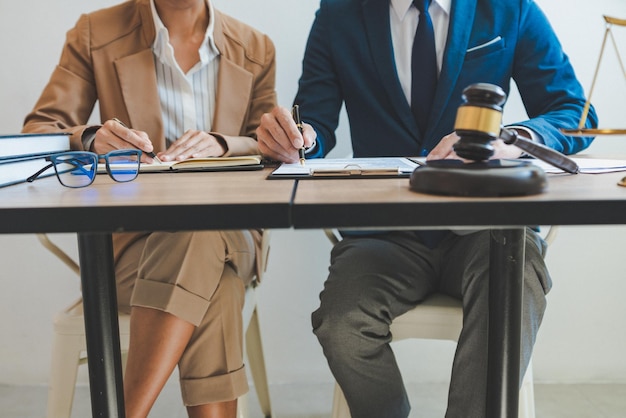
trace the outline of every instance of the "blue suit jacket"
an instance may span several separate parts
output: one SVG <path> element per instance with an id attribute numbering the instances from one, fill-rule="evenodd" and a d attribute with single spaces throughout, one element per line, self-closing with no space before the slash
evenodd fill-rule
<path id="1" fill-rule="evenodd" d="M 529 119 L 518 123 L 535 131 L 548 146 L 568 154 L 577 152 L 587 147 L 593 138 L 568 137 L 560 133 L 559 128 L 577 128 L 585 101 L 584 93 L 571 65 L 549 23 L 539 7 L 532 0 L 453 0 L 447 45 L 429 122 L 422 137 L 401 88 L 395 67 L 390 30 L 389 0 L 322 0 L 308 39 L 296 103 L 300 104 L 302 119 L 313 126 L 318 134 L 318 145 L 310 157 L 325 156 L 336 144 L 335 132 L 341 107 L 345 103 L 349 119 L 354 157 L 379 156 L 408 156 L 425 155 L 446 135 L 453 131 L 457 110 L 462 101 L 462 90 L 470 84 L 484 82 L 499 85 L 508 95 L 511 79 L 515 80 L 521 94 Z M 597 126 L 595 111 L 591 107 L 586 127 Z"/>

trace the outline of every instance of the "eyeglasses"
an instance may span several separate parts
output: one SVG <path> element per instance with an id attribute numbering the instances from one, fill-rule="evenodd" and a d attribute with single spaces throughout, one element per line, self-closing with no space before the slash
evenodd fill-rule
<path id="1" fill-rule="evenodd" d="M 139 172 L 141 154 L 141 150 L 131 149 L 126 150 L 118 150 L 112 151 L 106 154 L 97 154 L 92 152 L 82 151 L 75 151 L 60 153 L 49 156 L 45 159 L 51 163 L 28 178 L 27 181 L 32 182 L 43 173 L 52 167 L 54 167 L 56 175 L 60 183 L 64 186 L 72 188 L 79 188 L 91 185 L 96 177 L 98 164 L 98 159 L 104 159 L 107 173 L 111 178 L 117 182 L 128 182 L 134 180 L 137 176 Z"/>

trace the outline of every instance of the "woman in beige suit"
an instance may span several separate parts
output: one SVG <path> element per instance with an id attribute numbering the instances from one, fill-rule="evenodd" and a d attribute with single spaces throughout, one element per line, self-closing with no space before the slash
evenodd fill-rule
<path id="1" fill-rule="evenodd" d="M 25 119 L 24 132 L 70 132 L 72 149 L 93 151 L 102 154 L 115 149 L 136 148 L 155 153 L 163 161 L 193 157 L 238 155 L 258 153 L 254 132 L 263 113 L 268 112 L 275 106 L 275 50 L 270 39 L 252 28 L 214 9 L 210 0 L 132 0 L 116 6 L 81 16 L 74 28 L 69 31 L 60 61 L 32 112 Z M 179 367 L 182 396 L 190 417 L 236 417 L 236 399 L 248 390 L 242 351 L 242 311 L 245 288 L 256 274 L 255 254 L 260 242 L 260 231 L 199 231 L 114 234 L 114 245 L 119 308 L 131 313 L 131 336 L 125 380 L 126 413 L 129 418 L 146 417 L 175 366 Z M 102 124 L 91 125 L 87 122 L 97 101 Z M 144 152 L 143 161 L 152 161 Z"/>

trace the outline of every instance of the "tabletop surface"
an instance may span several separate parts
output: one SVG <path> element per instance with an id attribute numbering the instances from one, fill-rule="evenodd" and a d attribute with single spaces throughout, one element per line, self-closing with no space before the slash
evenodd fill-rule
<path id="1" fill-rule="evenodd" d="M 289 213 L 294 185 L 292 181 L 280 182 L 266 181 L 269 170 L 256 171 L 206 172 L 197 173 L 142 173 L 136 180 L 125 183 L 115 183 L 106 175 L 99 175 L 91 186 L 78 189 L 62 187 L 54 176 L 28 183 L 0 188 L 0 232 L 62 232 L 150 230 L 156 226 L 162 230 L 185 229 L 230 229 L 272 227 L 289 227 Z"/>
<path id="2" fill-rule="evenodd" d="M 409 226 L 495 226 L 593 224 L 617 224 L 626 223 L 626 187 L 621 187 L 616 184 L 626 174 L 617 172 L 601 174 L 551 174 L 547 176 L 547 187 L 545 192 L 537 195 L 513 197 L 457 197 L 432 195 L 410 191 L 408 179 L 313 180 L 299 181 L 292 214 L 294 226 L 298 228 L 380 226 L 398 227 Z"/>
<path id="3" fill-rule="evenodd" d="M 162 173 L 142 174 L 133 182 L 116 184 L 105 175 L 99 175 L 93 185 L 79 189 L 64 188 L 52 177 L 0 189 L 0 233 L 69 232 L 113 232 L 139 230 L 229 229 L 256 228 L 397 227 L 560 225 L 591 224 L 626 224 L 626 188 L 616 185 L 625 173 L 589 174 L 549 174 L 546 192 L 533 196 L 480 198 L 431 195 L 410 191 L 408 179 L 266 180 L 271 168 L 258 171 L 212 172 L 202 173 Z"/>

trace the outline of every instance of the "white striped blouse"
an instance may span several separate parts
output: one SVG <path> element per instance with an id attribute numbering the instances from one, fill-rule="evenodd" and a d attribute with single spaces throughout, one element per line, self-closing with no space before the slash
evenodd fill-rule
<path id="1" fill-rule="evenodd" d="M 199 49 L 200 61 L 186 73 L 182 71 L 174 56 L 174 50 L 169 41 L 169 33 L 159 17 L 154 4 L 154 0 L 151 0 L 152 12 L 156 30 L 156 36 L 152 49 L 154 54 L 158 92 L 160 100 L 165 136 L 168 146 L 190 128 L 207 132 L 211 131 L 215 107 L 219 58 L 219 53 L 213 39 L 214 19 L 214 13 L 211 3 L 207 1 L 210 15 L 210 19 L 205 36 L 205 41 Z"/>

